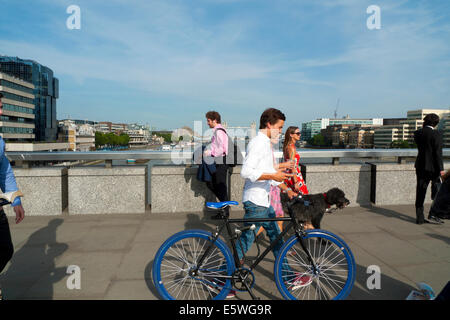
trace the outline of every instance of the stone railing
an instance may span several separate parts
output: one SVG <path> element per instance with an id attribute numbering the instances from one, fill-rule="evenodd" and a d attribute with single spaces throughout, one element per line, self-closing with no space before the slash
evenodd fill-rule
<path id="1" fill-rule="evenodd" d="M 148 151 L 120 151 L 118 152 L 7 152 L 7 156 L 14 164 L 14 171 L 20 190 L 24 193 L 23 204 L 28 215 L 92 214 L 163 213 L 197 212 L 203 210 L 205 201 L 215 201 L 214 197 L 204 184 L 196 179 L 197 167 L 191 163 L 192 152 Z M 306 164 L 302 165 L 302 171 L 309 189 L 311 193 L 324 192 L 333 187 L 341 188 L 354 206 L 369 205 L 414 204 L 416 186 L 414 164 L 403 159 L 417 156 L 417 150 L 321 150 L 299 151 Z M 229 188 L 231 199 L 241 202 L 244 181 L 240 175 L 240 165 L 231 170 Z M 127 159 L 150 160 L 143 164 L 127 164 Z M 52 166 L 35 166 L 39 162 L 53 162 Z M 444 157 L 450 159 L 450 149 L 444 149 Z M 318 159 L 317 163 L 308 164 L 306 160 L 311 158 Z M 8 205 L 5 209 L 8 215 L 14 214 Z M 83 165 L 79 163 L 94 161 L 95 165 Z M 390 163 L 379 161 L 384 158 L 392 159 Z M 445 168 L 450 169 L 450 162 L 445 162 Z M 77 165 L 67 165 L 71 161 L 76 161 Z M 57 166 L 56 162 L 67 162 Z M 355 162 L 347 163 L 350 158 Z"/>

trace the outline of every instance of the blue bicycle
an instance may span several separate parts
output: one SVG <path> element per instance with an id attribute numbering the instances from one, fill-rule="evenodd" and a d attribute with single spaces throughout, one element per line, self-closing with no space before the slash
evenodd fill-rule
<path id="1" fill-rule="evenodd" d="M 355 261 L 351 250 L 341 238 L 330 232 L 323 230 L 305 230 L 301 221 L 297 221 L 295 214 L 290 211 L 288 217 L 253 219 L 228 219 L 223 210 L 230 205 L 239 205 L 234 200 L 226 202 L 207 202 L 207 207 L 218 211 L 223 222 L 213 233 L 202 230 L 188 230 L 177 233 L 167 239 L 159 249 L 154 260 L 152 274 L 154 284 L 161 297 L 168 300 L 216 300 L 225 299 L 230 290 L 247 291 L 253 299 L 257 299 L 252 289 L 255 282 L 254 269 L 281 239 L 293 228 L 294 234 L 284 243 L 275 262 L 274 269 L 275 282 L 281 294 L 285 299 L 300 300 L 314 300 L 345 299 L 352 289 L 355 278 Z M 247 230 L 257 231 L 255 224 L 269 221 L 285 221 L 289 222 L 281 233 L 261 255 L 259 249 L 257 257 L 249 267 L 242 266 L 236 249 L 236 241 L 240 241 L 240 235 Z M 232 252 L 220 237 L 226 229 Z M 233 230 L 232 224 L 244 225 Z"/>

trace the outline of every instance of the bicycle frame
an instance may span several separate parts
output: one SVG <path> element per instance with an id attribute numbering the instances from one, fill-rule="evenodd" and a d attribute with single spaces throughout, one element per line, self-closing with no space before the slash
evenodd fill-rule
<path id="1" fill-rule="evenodd" d="M 230 219 L 227 217 L 223 217 L 224 223 L 212 236 L 211 243 L 198 261 L 195 269 L 191 271 L 191 276 L 197 276 L 199 270 L 206 256 L 208 256 L 215 242 L 226 227 L 231 244 L 236 270 L 242 269 L 236 246 L 237 237 L 235 237 L 231 229 L 231 223 L 243 223 L 247 224 L 276 221 L 286 221 L 290 222 L 284 229 L 262 254 L 261 253 L 249 268 L 251 272 L 293 227 L 300 244 L 313 268 L 313 272 L 316 272 L 317 268 L 311 255 L 303 239 L 306 234 L 302 224 L 297 222 L 294 214 L 289 217 L 269 218 L 245 219 Z M 246 289 L 254 300 L 256 298 L 251 291 L 246 282 L 243 282 Z M 229 276 L 217 276 L 217 278 L 228 279 L 233 279 L 234 275 Z M 241 280 L 246 280 L 241 277 Z M 223 210 L 219 211 L 223 213 Z"/>

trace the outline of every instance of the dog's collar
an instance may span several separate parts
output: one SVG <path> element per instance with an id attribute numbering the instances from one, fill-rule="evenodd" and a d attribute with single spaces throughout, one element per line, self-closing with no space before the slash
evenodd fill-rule
<path id="1" fill-rule="evenodd" d="M 323 193 L 323 195 L 325 199 L 325 203 L 327 204 L 327 208 L 330 208 L 332 206 L 328 203 L 326 193 Z"/>

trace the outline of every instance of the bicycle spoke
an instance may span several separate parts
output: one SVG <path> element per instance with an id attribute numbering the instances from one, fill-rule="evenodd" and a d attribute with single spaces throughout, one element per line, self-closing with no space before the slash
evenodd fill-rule
<path id="1" fill-rule="evenodd" d="M 293 245 L 283 251 L 283 261 L 280 263 L 282 272 L 281 279 L 283 286 L 292 297 L 299 300 L 307 300 L 312 299 L 319 300 L 340 297 L 350 277 L 350 268 L 349 261 L 344 248 L 338 240 L 318 233 L 316 234 L 310 234 L 302 240 L 305 242 L 305 247 L 309 252 L 310 257 L 314 263 L 313 265 L 307 255 L 300 243 L 297 239 L 293 240 Z"/>
<path id="2" fill-rule="evenodd" d="M 198 236 L 193 234 L 180 239 L 169 245 L 159 263 L 159 282 L 154 285 L 162 287 L 170 298 L 186 300 L 199 300 L 212 299 L 218 295 L 221 291 L 226 290 L 224 286 L 228 280 L 223 281 L 224 285 L 218 286 L 216 282 L 220 282 L 222 277 L 228 275 L 227 259 L 222 249 L 215 244 L 212 244 L 211 240 L 204 235 Z M 200 259 L 203 260 L 202 265 L 198 266 Z M 197 271 L 195 275 L 190 271 Z M 207 250 L 210 250 L 206 256 L 205 254 Z"/>

